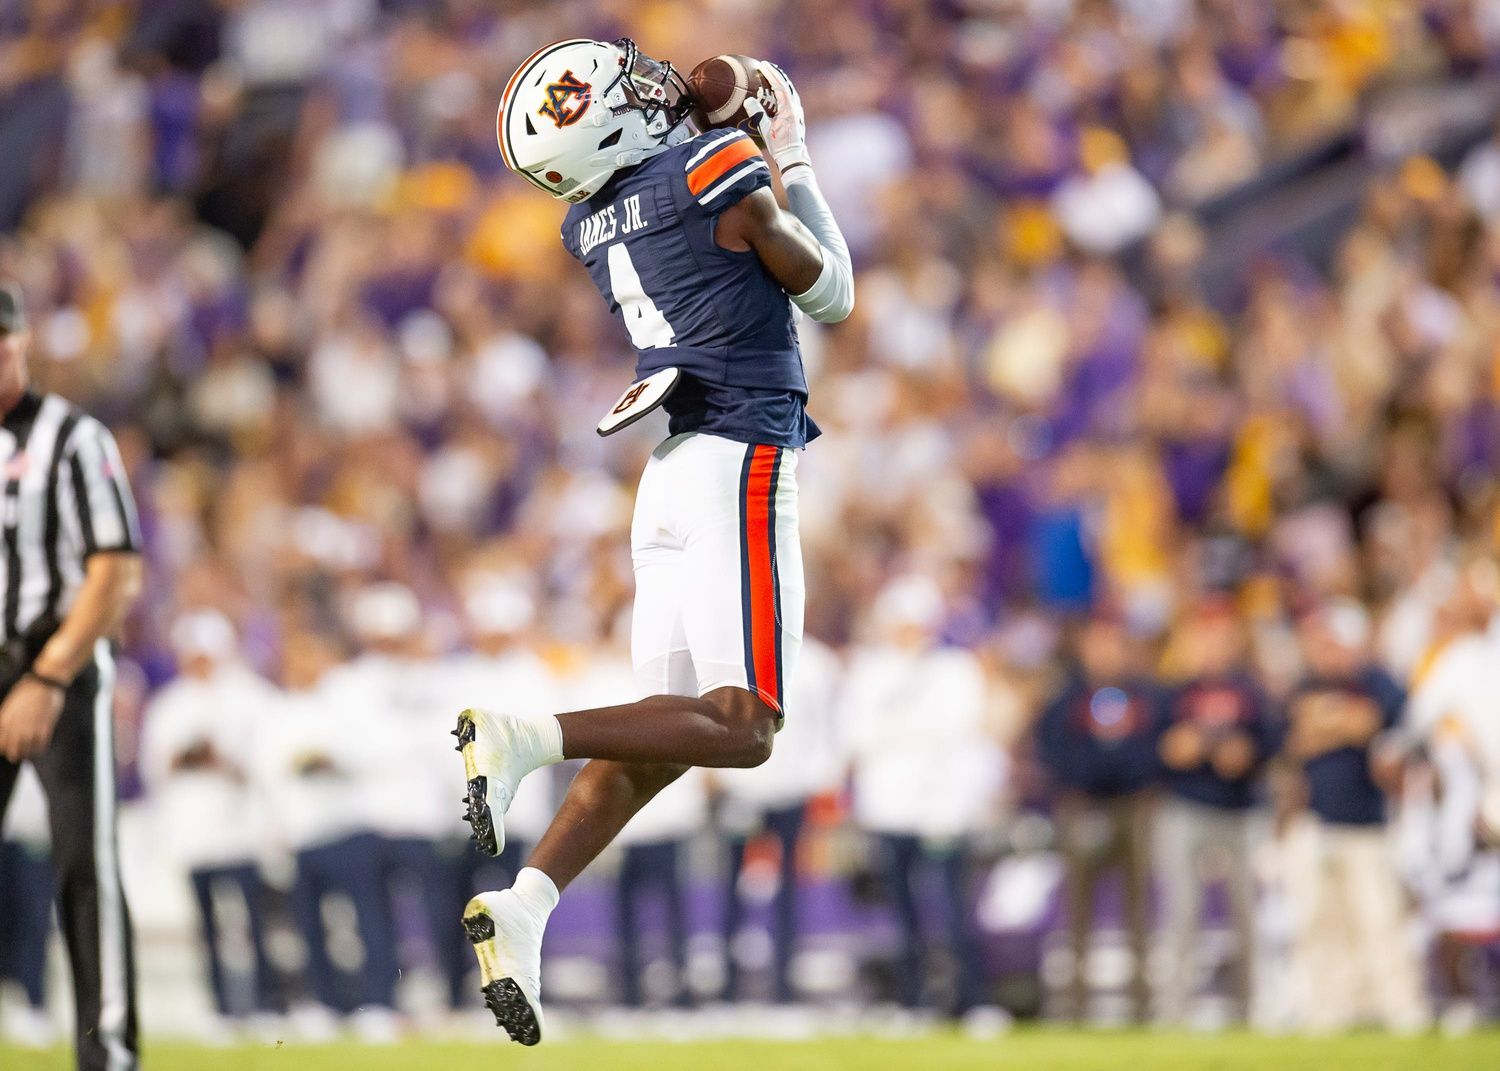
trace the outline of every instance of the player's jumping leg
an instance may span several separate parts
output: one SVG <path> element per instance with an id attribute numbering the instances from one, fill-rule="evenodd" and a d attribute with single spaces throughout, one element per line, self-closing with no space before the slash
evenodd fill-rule
<path id="1" fill-rule="evenodd" d="M 569 758 L 591 758 L 570 787 L 559 812 L 511 889 L 477 895 L 466 907 L 463 924 L 480 962 L 485 1002 L 512 1039 L 530 1046 L 541 1040 L 543 1025 L 540 995 L 540 954 L 545 924 L 562 891 L 610 843 L 635 813 L 690 766 L 756 765 L 769 754 L 778 714 L 754 694 L 739 688 L 723 688 L 698 701 L 676 696 L 656 696 L 639 703 L 562 715 L 555 720 L 563 726 L 562 752 Z M 486 714 L 468 724 L 494 727 L 496 737 L 527 741 L 528 754 L 536 756 L 526 725 L 514 726 L 520 720 Z M 502 829 L 487 807 L 474 829 Z M 508 803 L 519 777 L 499 797 Z M 657 755 L 678 755 L 677 761 L 657 761 Z M 712 714 L 699 710 L 700 703 L 714 709 Z"/>
<path id="2" fill-rule="evenodd" d="M 455 731 L 468 780 L 467 816 L 482 851 L 496 856 L 504 849 L 503 817 L 523 776 L 542 766 L 568 759 L 601 759 L 629 763 L 664 763 L 717 768 L 758 766 L 770 756 L 778 715 L 752 692 L 727 686 L 700 698 L 662 694 L 633 703 L 575 712 L 538 720 L 472 708 L 461 713 Z"/>
<path id="3" fill-rule="evenodd" d="M 533 1046 L 542 1038 L 543 1017 L 540 993 L 541 948 L 545 925 L 564 885 L 595 857 L 639 809 L 687 768 L 681 765 L 633 765 L 602 760 L 589 763 L 576 778 L 557 817 L 527 867 L 521 871 L 511 889 L 480 894 L 466 905 L 463 924 L 480 962 L 484 999 L 498 1022 L 514 1041 Z"/>
<path id="4" fill-rule="evenodd" d="M 466 908 L 464 924 L 480 961 L 486 1001 L 513 1039 L 534 1045 L 542 1035 L 539 975 L 542 933 L 562 890 L 609 844 L 635 813 L 690 766 L 748 768 L 768 759 L 781 715 L 781 697 L 801 639 L 803 584 L 796 526 L 795 458 L 791 452 L 696 435 L 675 437 L 657 449 L 641 481 L 632 533 L 637 585 L 632 631 L 633 661 L 644 700 L 529 721 L 501 714 L 465 712 L 457 730 L 469 780 L 469 817 L 482 848 L 496 852 L 503 844 L 503 817 L 521 777 L 544 764 L 575 758 L 592 759 L 575 779 L 555 819 L 511 889 L 474 898 Z"/>

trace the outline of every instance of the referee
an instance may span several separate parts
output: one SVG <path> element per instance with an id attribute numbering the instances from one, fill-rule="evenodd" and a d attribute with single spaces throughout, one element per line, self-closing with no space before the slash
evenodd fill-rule
<path id="1" fill-rule="evenodd" d="M 109 639 L 141 587 L 140 539 L 134 507 L 115 442 L 104 426 L 59 397 L 30 390 L 27 357 L 30 336 L 18 291 L 0 286 L 0 554 L 0 820 L 4 813 L 22 761 L 34 763 L 47 796 L 59 914 L 75 984 L 77 1065 L 80 1071 L 135 1071 L 138 1067 L 132 944 L 116 849 L 116 796 L 112 714 L 115 674 Z"/>

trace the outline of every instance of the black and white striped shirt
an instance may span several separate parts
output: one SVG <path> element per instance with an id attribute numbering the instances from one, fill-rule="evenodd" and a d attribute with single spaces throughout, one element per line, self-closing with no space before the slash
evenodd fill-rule
<path id="1" fill-rule="evenodd" d="M 83 581 L 85 562 L 91 554 L 108 551 L 139 551 L 141 544 L 137 515 L 118 449 L 110 432 L 100 423 L 57 395 L 27 392 L 0 422 L 0 476 L 3 480 L 3 505 L 0 509 L 0 640 L 18 636 L 45 615 L 60 619 L 71 605 Z"/>

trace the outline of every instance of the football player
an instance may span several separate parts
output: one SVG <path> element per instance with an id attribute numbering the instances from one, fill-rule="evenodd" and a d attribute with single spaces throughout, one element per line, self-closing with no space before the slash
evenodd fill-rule
<path id="1" fill-rule="evenodd" d="M 631 529 L 636 590 L 631 641 L 640 701 L 531 720 L 488 709 L 464 711 L 455 730 L 466 767 L 468 819 L 483 850 L 498 854 L 504 843 L 503 817 L 521 779 L 544 764 L 587 758 L 550 828 L 509 890 L 478 895 L 466 908 L 464 925 L 481 963 L 486 1002 L 513 1040 L 533 1045 L 541 1039 L 540 952 L 544 926 L 562 891 L 615 837 L 637 811 L 689 767 L 753 767 L 766 761 L 784 714 L 783 699 L 802 636 L 804 587 L 797 517 L 796 455 L 819 431 L 805 411 L 807 388 L 797 341 L 793 307 L 822 322 L 842 321 L 853 308 L 853 274 L 847 247 L 813 177 L 799 96 L 779 67 L 759 64 L 770 92 L 751 97 L 743 108 L 765 151 L 740 128 L 695 133 L 686 122 L 693 104 L 677 71 L 624 41 L 567 40 L 540 49 L 519 67 L 503 92 L 497 134 L 506 166 L 569 205 L 561 237 L 621 320 L 637 352 L 636 380 L 597 429 L 607 435 L 661 405 L 669 416 L 669 437 L 654 450 L 641 480 Z M 768 156 L 780 173 L 788 209 L 773 195 Z"/>

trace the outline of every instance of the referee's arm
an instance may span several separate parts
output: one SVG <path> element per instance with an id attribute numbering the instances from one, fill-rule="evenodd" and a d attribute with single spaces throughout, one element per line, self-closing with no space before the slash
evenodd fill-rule
<path id="1" fill-rule="evenodd" d="M 15 762 L 34 756 L 46 748 L 63 705 L 66 688 L 93 657 L 97 640 L 114 634 L 142 588 L 140 538 L 134 505 L 118 451 L 109 432 L 94 420 L 86 420 L 72 439 L 67 459 L 72 483 L 72 501 L 59 503 L 62 509 L 73 511 L 84 554 L 84 579 L 70 609 L 25 676 L 11 689 L 0 708 L 0 754 Z"/>

